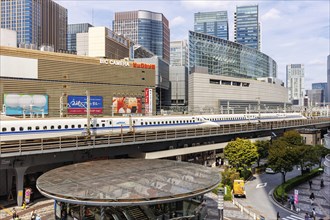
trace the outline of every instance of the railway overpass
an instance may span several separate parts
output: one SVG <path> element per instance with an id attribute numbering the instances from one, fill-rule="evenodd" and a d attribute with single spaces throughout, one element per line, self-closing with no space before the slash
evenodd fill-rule
<path id="1" fill-rule="evenodd" d="M 151 159 L 152 158 L 168 158 L 175 157 L 180 160 L 184 155 L 201 152 L 215 152 L 224 148 L 227 142 L 239 137 L 252 139 L 256 138 L 269 137 L 274 133 L 279 135 L 287 130 L 302 128 L 312 128 L 327 129 L 330 125 L 330 118 L 315 118 L 314 119 L 271 122 L 266 122 L 254 124 L 239 124 L 225 125 L 215 128 L 163 131 L 155 132 L 137 133 L 114 135 L 90 136 L 74 136 L 46 139 L 39 139 L 24 141 L 0 142 L 0 173 L 1 177 L 6 177 L 0 179 L 0 195 L 14 194 L 17 199 L 18 206 L 21 205 L 23 200 L 23 189 L 24 175 L 42 172 L 64 165 L 78 162 L 99 159 L 115 158 L 136 157 Z"/>

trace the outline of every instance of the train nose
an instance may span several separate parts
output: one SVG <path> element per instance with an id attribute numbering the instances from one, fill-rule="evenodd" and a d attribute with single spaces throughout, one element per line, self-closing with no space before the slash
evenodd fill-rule
<path id="1" fill-rule="evenodd" d="M 202 127 L 219 127 L 220 125 L 214 122 L 208 121 L 203 123 L 202 122 Z"/>

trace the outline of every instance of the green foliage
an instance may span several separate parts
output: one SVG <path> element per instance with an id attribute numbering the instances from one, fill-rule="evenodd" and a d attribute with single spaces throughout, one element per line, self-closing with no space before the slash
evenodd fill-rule
<path id="1" fill-rule="evenodd" d="M 270 167 L 276 172 L 281 172 L 283 177 L 283 182 L 285 182 L 285 177 L 286 173 L 292 171 L 295 164 L 296 157 L 295 152 L 292 148 L 290 144 L 280 139 L 274 141 L 269 149 L 268 161 L 269 167 Z"/>
<path id="2" fill-rule="evenodd" d="M 286 131 L 283 135 L 283 137 L 281 137 L 282 140 L 290 144 L 291 145 L 298 146 L 303 145 L 303 137 L 295 130 L 289 130 L 291 131 Z"/>
<path id="3" fill-rule="evenodd" d="M 249 140 L 247 140 L 238 138 L 234 141 L 232 141 L 228 143 L 224 150 L 225 157 L 227 158 L 230 164 L 236 168 L 236 169 L 241 171 L 246 169 L 252 165 L 257 159 L 258 157 L 257 147 Z"/>
<path id="4" fill-rule="evenodd" d="M 231 168 L 227 168 L 220 174 L 222 175 L 222 179 L 221 183 L 224 185 L 227 185 L 231 187 L 233 186 L 233 183 L 235 179 L 240 179 L 240 175 L 239 174 L 236 170 L 237 169 Z"/>
<path id="5" fill-rule="evenodd" d="M 303 172 L 303 170 L 309 167 L 311 167 L 319 162 L 319 158 L 318 153 L 315 147 L 310 145 L 304 145 L 300 146 L 295 146 L 293 149 L 294 152 L 296 156 L 296 165 L 300 165 L 301 169 L 301 172 Z"/>
<path id="6" fill-rule="evenodd" d="M 314 148 L 316 154 L 318 158 L 318 163 L 320 168 L 321 167 L 322 161 L 323 158 L 328 154 L 330 154 L 330 149 L 325 148 L 323 145 L 315 145 Z"/>
<path id="7" fill-rule="evenodd" d="M 213 193 L 217 195 L 218 195 L 218 192 L 219 188 L 226 187 L 227 189 L 227 194 L 224 195 L 224 200 L 227 201 L 231 201 L 232 199 L 232 187 L 231 187 L 227 185 L 224 186 L 223 184 L 219 184 L 216 188 L 212 190 L 212 194 Z"/>
<path id="8" fill-rule="evenodd" d="M 260 159 L 265 158 L 267 158 L 268 154 L 268 152 L 270 145 L 270 141 L 265 141 L 263 140 L 259 141 L 259 140 L 255 142 L 256 147 L 257 147 L 258 156 L 257 163 L 259 168 L 260 163 Z"/>
<path id="9" fill-rule="evenodd" d="M 246 169 L 241 172 L 241 177 L 245 180 L 246 180 L 252 176 L 252 173 L 251 169 Z"/>
<path id="10" fill-rule="evenodd" d="M 280 185 L 275 188 L 273 195 L 276 200 L 280 202 L 283 196 L 284 201 L 286 201 L 288 197 L 287 192 L 299 185 L 305 182 L 306 182 L 319 174 L 319 172 L 318 168 L 313 170 L 310 173 L 295 177 Z"/>

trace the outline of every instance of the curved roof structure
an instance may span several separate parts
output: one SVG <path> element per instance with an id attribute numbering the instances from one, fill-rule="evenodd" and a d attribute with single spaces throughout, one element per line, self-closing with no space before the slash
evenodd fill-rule
<path id="1" fill-rule="evenodd" d="M 80 163 L 62 167 L 49 171 L 38 178 L 37 183 L 38 190 L 45 196 L 60 201 L 77 204 L 105 206 L 122 206 L 133 205 L 156 204 L 185 199 L 194 196 L 203 194 L 210 191 L 220 183 L 220 176 L 217 170 L 199 165 L 183 162 L 164 160 L 124 159 L 119 159 L 115 160 L 103 160 Z"/>

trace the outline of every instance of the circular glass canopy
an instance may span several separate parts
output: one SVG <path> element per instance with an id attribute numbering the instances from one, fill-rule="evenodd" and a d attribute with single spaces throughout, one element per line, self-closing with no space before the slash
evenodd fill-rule
<path id="1" fill-rule="evenodd" d="M 38 178 L 37 183 L 38 190 L 45 196 L 59 201 L 77 204 L 108 206 L 121 206 L 132 205 L 155 204 L 169 202 L 188 198 L 203 194 L 212 190 L 220 183 L 220 176 L 218 170 L 195 164 L 168 160 L 124 159 L 115 159 L 113 160 L 104 160 L 84 162 L 62 167 L 49 171 Z"/>

